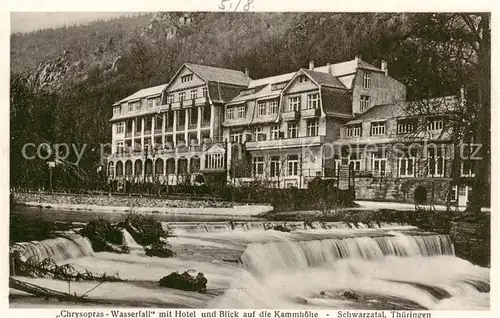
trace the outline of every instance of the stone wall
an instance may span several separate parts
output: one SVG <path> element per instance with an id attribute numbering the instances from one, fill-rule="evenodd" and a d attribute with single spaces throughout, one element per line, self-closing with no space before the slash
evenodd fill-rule
<path id="1" fill-rule="evenodd" d="M 445 178 L 391 178 L 369 177 L 363 178 L 356 178 L 355 183 L 356 199 L 363 200 L 387 201 L 411 203 L 415 203 L 415 192 L 418 187 L 425 189 L 426 199 L 425 203 L 445 204 L 449 186 L 451 179 Z"/>

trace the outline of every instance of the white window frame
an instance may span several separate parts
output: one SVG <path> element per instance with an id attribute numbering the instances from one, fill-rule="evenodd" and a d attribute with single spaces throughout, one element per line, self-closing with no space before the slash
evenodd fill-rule
<path id="1" fill-rule="evenodd" d="M 299 159 L 298 155 L 288 155 L 287 160 L 287 176 L 298 176 L 299 174 Z M 297 157 L 297 159 L 291 159 L 291 157 Z"/>
<path id="2" fill-rule="evenodd" d="M 290 112 L 295 111 L 296 111 L 300 110 L 301 104 L 301 96 L 299 95 L 300 96 L 295 96 L 289 97 L 289 108 L 288 108 Z"/>
<path id="3" fill-rule="evenodd" d="M 416 167 L 417 157 L 413 156 L 408 157 L 400 158 L 398 160 L 398 173 L 400 177 L 406 178 L 415 177 L 416 175 Z M 404 173 L 401 173 L 401 168 L 404 161 L 405 165 L 405 169 Z M 412 171 L 410 174 L 410 166 Z M 410 164 L 410 165 L 407 164 L 411 163 Z"/>
<path id="4" fill-rule="evenodd" d="M 266 140 L 267 136 L 264 132 L 264 130 L 262 126 L 256 126 L 258 127 L 254 127 L 253 131 L 254 141 L 259 141 Z M 261 138 L 262 140 L 258 139 Z M 262 136 L 264 137 L 261 137 Z"/>
<path id="5" fill-rule="evenodd" d="M 155 100 L 152 98 L 148 98 L 147 100 L 148 108 L 153 108 L 155 105 Z"/>
<path id="6" fill-rule="evenodd" d="M 309 81 L 309 78 L 305 75 L 300 75 L 299 78 L 299 83 L 305 83 Z"/>
<path id="7" fill-rule="evenodd" d="M 212 154 L 208 154 L 206 158 L 206 168 L 211 169 L 223 168 L 224 166 L 224 155 L 221 153 L 214 153 Z"/>
<path id="8" fill-rule="evenodd" d="M 430 149 L 427 154 L 428 169 L 427 174 L 430 177 L 444 177 L 446 164 L 445 163 L 445 159 L 442 153 L 438 152 L 435 156 Z M 434 172 L 435 173 L 431 173 L 431 168 L 433 168 Z M 433 160 L 433 162 L 431 162 L 431 157 Z M 437 171 L 441 170 L 440 173 Z"/>
<path id="9" fill-rule="evenodd" d="M 469 168 L 467 173 L 465 173 L 464 168 L 464 163 L 465 163 L 462 159 L 460 167 L 460 173 L 461 177 L 475 177 L 474 167 L 474 163 L 475 161 L 468 159 L 469 160 L 464 160 L 470 162 L 471 164 L 470 168 Z"/>
<path id="10" fill-rule="evenodd" d="M 401 119 L 397 121 L 397 134 L 406 134 L 413 133 L 415 129 L 413 120 L 407 119 Z"/>
<path id="11" fill-rule="evenodd" d="M 273 178 L 279 177 L 281 174 L 281 160 L 280 156 L 271 156 L 270 159 L 270 177 Z"/>
<path id="12" fill-rule="evenodd" d="M 181 77 L 181 83 L 184 83 L 189 82 L 193 80 L 193 74 L 188 74 Z"/>
<path id="13" fill-rule="evenodd" d="M 197 89 L 193 89 L 191 90 L 190 91 L 190 96 L 192 100 L 197 99 L 198 90 Z"/>
<path id="14" fill-rule="evenodd" d="M 378 121 L 376 122 L 371 122 L 370 129 L 370 135 L 373 136 L 382 136 L 386 134 L 386 122 L 384 121 Z"/>
<path id="15" fill-rule="evenodd" d="M 272 140 L 276 140 L 280 138 L 280 125 L 279 124 L 271 126 L 271 136 L 270 136 Z"/>
<path id="16" fill-rule="evenodd" d="M 350 154 L 349 157 L 349 166 L 353 165 L 353 170 L 356 171 L 361 171 L 361 166 L 362 160 L 360 154 Z"/>
<path id="17" fill-rule="evenodd" d="M 174 95 L 172 94 L 168 94 L 167 97 L 167 104 L 170 104 L 174 102 Z"/>
<path id="18" fill-rule="evenodd" d="M 236 118 L 241 119 L 239 118 L 243 118 L 245 117 L 246 109 L 244 105 L 240 106 L 238 106 L 237 109 Z"/>
<path id="19" fill-rule="evenodd" d="M 444 122 L 442 118 L 433 118 L 435 119 L 430 119 L 428 123 L 427 124 L 427 131 L 434 132 L 438 132 L 442 130 L 444 126 Z"/>
<path id="20" fill-rule="evenodd" d="M 269 114 L 277 114 L 278 112 L 278 101 L 270 101 L 269 104 Z"/>
<path id="21" fill-rule="evenodd" d="M 230 134 L 230 141 L 234 143 L 242 143 L 242 132 L 240 131 L 232 131 Z"/>
<path id="22" fill-rule="evenodd" d="M 202 97 L 208 97 L 208 89 L 207 87 L 203 87 L 202 90 Z"/>
<path id="23" fill-rule="evenodd" d="M 114 107 L 113 108 L 113 115 L 115 116 L 119 116 L 121 111 L 120 106 L 116 106 Z"/>
<path id="24" fill-rule="evenodd" d="M 345 130 L 344 134 L 346 138 L 356 137 L 360 137 L 361 135 L 361 126 L 358 124 L 354 124 L 356 125 L 350 125 L 345 128 Z"/>
<path id="25" fill-rule="evenodd" d="M 257 116 L 260 117 L 265 116 L 266 114 L 266 109 L 267 103 L 265 102 L 258 102 L 257 107 Z"/>
<path id="26" fill-rule="evenodd" d="M 179 92 L 178 97 L 179 101 L 184 101 L 186 96 L 185 97 L 185 92 Z"/>
<path id="27" fill-rule="evenodd" d="M 235 108 L 233 107 L 228 107 L 226 111 L 226 120 L 232 120 L 236 118 L 234 116 L 235 112 Z"/>
<path id="28" fill-rule="evenodd" d="M 363 88 L 367 89 L 371 88 L 371 74 L 372 73 L 364 71 L 366 72 L 363 72 Z"/>
<path id="29" fill-rule="evenodd" d="M 299 127 L 297 122 L 295 122 L 291 121 L 287 123 L 287 128 L 288 138 L 298 138 L 299 136 Z"/>
<path id="30" fill-rule="evenodd" d="M 314 109 L 319 108 L 320 104 L 320 102 L 319 93 L 315 93 L 307 95 L 307 105 L 308 109 Z"/>
<path id="31" fill-rule="evenodd" d="M 118 122 L 116 125 L 116 134 L 124 134 L 125 132 L 125 122 Z"/>
<path id="32" fill-rule="evenodd" d="M 116 152 L 119 153 L 123 153 L 125 150 L 124 146 L 124 142 L 123 140 L 119 140 L 117 141 L 116 142 Z"/>
<path id="33" fill-rule="evenodd" d="M 370 108 L 370 96 L 366 95 L 361 95 L 360 98 L 360 110 L 363 111 L 364 111 Z"/>
<path id="34" fill-rule="evenodd" d="M 254 156 L 253 159 L 253 175 L 256 176 L 263 176 L 265 173 L 265 160 L 263 156 Z"/>
<path id="35" fill-rule="evenodd" d="M 377 176 L 381 176 L 382 174 L 382 169 L 384 173 L 384 175 L 387 170 L 387 158 L 384 153 L 372 153 L 372 170 L 373 174 Z M 383 165 L 383 170 L 382 168 Z"/>
<path id="36" fill-rule="evenodd" d="M 319 120 L 317 119 L 311 119 L 307 121 L 307 136 L 310 137 L 314 137 L 319 135 Z"/>

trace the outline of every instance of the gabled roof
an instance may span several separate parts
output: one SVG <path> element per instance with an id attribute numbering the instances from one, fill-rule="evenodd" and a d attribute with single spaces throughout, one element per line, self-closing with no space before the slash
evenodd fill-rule
<path id="1" fill-rule="evenodd" d="M 119 104 L 127 101 L 132 100 L 143 98 L 151 96 L 160 95 L 167 85 L 168 84 L 163 84 L 156 86 L 142 89 L 127 97 L 115 103 L 115 104 Z"/>
<path id="2" fill-rule="evenodd" d="M 207 81 L 223 83 L 241 86 L 248 86 L 251 79 L 244 73 L 240 71 L 209 66 L 189 63 L 185 63 L 184 66 L 188 67 L 193 72 L 204 80 Z"/>
<path id="3" fill-rule="evenodd" d="M 339 80 L 334 76 L 328 73 L 324 73 L 305 69 L 301 69 L 304 73 L 308 75 L 311 79 L 319 85 L 321 86 L 325 86 L 339 88 L 346 89 L 346 86 Z"/>
<path id="4" fill-rule="evenodd" d="M 381 69 L 366 62 L 361 59 L 353 59 L 353 60 L 327 65 L 315 68 L 314 71 L 319 72 L 326 73 L 330 72 L 332 75 L 336 77 L 354 73 L 356 72 L 357 68 L 360 68 L 368 70 L 382 72 Z"/>

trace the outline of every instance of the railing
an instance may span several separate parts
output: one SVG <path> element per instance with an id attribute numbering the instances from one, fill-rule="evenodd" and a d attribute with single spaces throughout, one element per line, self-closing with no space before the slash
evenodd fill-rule
<path id="1" fill-rule="evenodd" d="M 320 117 L 321 115 L 321 109 L 319 108 L 312 108 L 314 109 L 310 109 L 302 110 L 301 112 L 301 116 L 304 118 L 311 118 Z"/>
<path id="2" fill-rule="evenodd" d="M 283 120 L 296 120 L 300 118 L 300 112 L 298 111 L 286 111 L 288 112 L 283 112 L 282 115 Z"/>
<path id="3" fill-rule="evenodd" d="M 313 136 L 309 137 L 304 137 L 281 139 L 275 139 L 259 141 L 251 141 L 246 143 L 247 150 L 269 149 L 273 148 L 276 149 L 296 147 L 311 146 L 318 146 L 324 143 L 324 136 Z"/>

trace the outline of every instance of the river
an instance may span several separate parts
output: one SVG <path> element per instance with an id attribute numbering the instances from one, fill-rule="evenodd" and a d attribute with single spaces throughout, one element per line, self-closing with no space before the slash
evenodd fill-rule
<path id="1" fill-rule="evenodd" d="M 267 221 L 253 218 L 232 218 L 232 226 L 227 217 L 175 216 L 153 215 L 172 230 L 176 237 L 168 238 L 176 257 L 166 259 L 146 256 L 142 248 L 125 232 L 125 242 L 131 250 L 130 254 L 95 253 L 87 239 L 77 235 L 64 238 L 21 244 L 26 257 L 34 255 L 40 258 L 51 257 L 59 264 L 72 264 L 78 268 L 84 268 L 94 273 L 118 274 L 126 282 L 106 282 L 89 293 L 89 298 L 106 301 L 109 306 L 171 307 L 184 308 L 250 308 L 381 309 L 489 309 L 490 269 L 480 267 L 454 256 L 453 244 L 448 236 L 424 232 L 415 227 L 396 224 L 382 224 L 376 228 L 358 227 L 341 223 L 316 224 L 315 229 L 305 229 L 301 222 L 288 222 L 295 230 L 290 233 L 264 229 Z M 119 214 L 17 207 L 11 212 L 40 217 L 50 221 L 85 222 L 101 216 L 115 222 L 123 217 Z M 208 281 L 208 292 L 203 294 L 158 287 L 158 280 L 173 271 L 182 272 L 189 269 L 204 273 Z M 21 280 L 37 284 L 41 286 L 82 295 L 96 286 L 96 282 L 68 282 L 46 279 L 15 277 Z M 36 299 L 26 294 L 10 289 L 11 307 L 59 307 L 61 303 Z"/>

